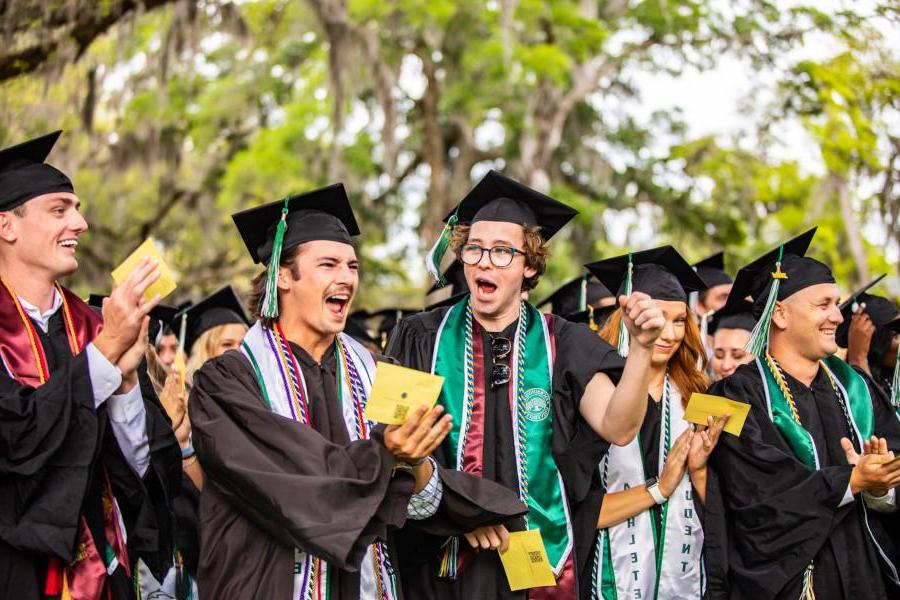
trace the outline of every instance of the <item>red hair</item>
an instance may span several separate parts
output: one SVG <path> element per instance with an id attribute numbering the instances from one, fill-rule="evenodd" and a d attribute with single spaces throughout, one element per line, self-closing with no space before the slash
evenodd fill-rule
<path id="1" fill-rule="evenodd" d="M 700 336 L 699 328 L 693 315 L 688 309 L 685 325 L 685 335 L 675 352 L 669 359 L 668 366 L 668 375 L 682 397 L 682 402 L 685 406 L 692 393 L 704 393 L 710 384 L 705 374 L 707 358 Z M 619 333 L 622 326 L 622 312 L 620 306 L 610 316 L 599 333 L 601 337 L 614 346 L 618 343 Z M 702 357 L 701 367 L 697 366 Z"/>

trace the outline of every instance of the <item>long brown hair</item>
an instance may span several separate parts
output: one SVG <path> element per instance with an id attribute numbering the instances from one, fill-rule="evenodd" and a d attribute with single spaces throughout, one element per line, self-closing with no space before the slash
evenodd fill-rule
<path id="1" fill-rule="evenodd" d="M 687 309 L 687 315 L 685 325 L 685 335 L 674 355 L 668 361 L 668 375 L 682 396 L 682 403 L 686 405 L 692 393 L 704 393 L 710 385 L 705 373 L 707 359 L 705 351 L 701 341 L 698 324 L 691 311 Z M 621 307 L 614 311 L 599 332 L 600 337 L 615 346 L 618 341 L 620 329 L 622 325 L 622 311 Z M 702 358 L 702 365 L 698 368 L 698 361 Z"/>

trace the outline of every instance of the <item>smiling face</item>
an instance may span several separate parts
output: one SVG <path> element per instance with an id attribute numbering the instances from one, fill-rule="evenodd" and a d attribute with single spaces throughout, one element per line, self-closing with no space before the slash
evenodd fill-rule
<path id="1" fill-rule="evenodd" d="M 29 200 L 17 210 L 0 213 L 0 238 L 8 243 L 4 259 L 15 261 L 35 276 L 45 276 L 51 281 L 72 273 L 79 267 L 75 256 L 78 239 L 89 227 L 79 211 L 79 200 L 74 194 L 61 192 L 42 195 Z"/>
<path id="2" fill-rule="evenodd" d="M 687 320 L 687 306 L 684 302 L 676 301 L 656 301 L 657 305 L 663 310 L 666 322 L 659 337 L 655 342 L 651 361 L 654 366 L 661 366 L 666 365 L 679 348 L 684 340 Z"/>
<path id="3" fill-rule="evenodd" d="M 838 350 L 835 334 L 837 326 L 844 321 L 839 308 L 840 295 L 837 285 L 832 283 L 823 283 L 808 287 L 797 292 L 777 304 L 772 320 L 773 329 L 771 335 L 778 337 L 793 348 L 800 355 L 812 361 L 817 361 L 832 355 Z"/>
<path id="4" fill-rule="evenodd" d="M 480 221 L 473 224 L 469 232 L 467 244 L 476 244 L 484 248 L 491 248 L 497 246 L 506 246 L 518 249 L 508 267 L 498 267 L 493 265 L 487 252 L 483 253 L 480 261 L 474 265 L 464 264 L 464 272 L 470 291 L 473 310 L 480 315 L 497 316 L 509 312 L 520 304 L 523 284 L 526 278 L 535 276 L 536 272 L 534 268 L 526 266 L 525 255 L 522 251 L 525 241 L 523 226 L 514 223 L 490 221 Z"/>
<path id="5" fill-rule="evenodd" d="M 753 356 L 745 348 L 750 338 L 750 332 L 744 329 L 734 329 L 718 328 L 713 338 L 713 354 L 711 362 L 711 366 L 716 378 L 720 379 L 730 376 L 740 365 L 752 362 Z"/>
<path id="6" fill-rule="evenodd" d="M 281 267 L 278 282 L 282 318 L 294 321 L 320 335 L 335 335 L 344 329 L 351 304 L 359 283 L 359 264 L 353 246 L 341 242 L 318 240 L 302 244 L 291 268 Z"/>

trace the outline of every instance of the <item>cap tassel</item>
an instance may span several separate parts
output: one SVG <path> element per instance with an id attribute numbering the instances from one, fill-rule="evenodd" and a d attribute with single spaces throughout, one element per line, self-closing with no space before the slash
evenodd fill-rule
<path id="1" fill-rule="evenodd" d="M 599 332 L 600 328 L 597 324 L 595 320 L 594 312 L 594 308 L 592 306 L 588 306 L 586 310 L 587 310 L 588 314 L 588 325 L 591 330 L 595 332 Z"/>
<path id="2" fill-rule="evenodd" d="M 437 240 L 429 252 L 426 256 L 426 268 L 428 272 L 434 279 L 438 288 L 444 287 L 447 282 L 440 269 L 440 265 L 445 254 L 450 244 L 450 239 L 454 228 L 458 222 L 458 216 L 455 212 L 448 220 Z"/>
<path id="3" fill-rule="evenodd" d="M 766 350 L 768 343 L 771 321 L 778 298 L 781 280 L 789 278 L 781 269 L 784 246 L 779 247 L 779 256 L 776 264 L 776 268 L 772 275 L 773 282 L 771 286 L 763 312 L 760 318 L 754 327 L 746 347 L 746 349 L 752 356 L 762 356 Z"/>
<path id="4" fill-rule="evenodd" d="M 700 317 L 700 325 L 699 329 L 701 342 L 703 350 L 701 354 L 698 356 L 697 363 L 697 368 L 702 370 L 704 359 L 708 359 L 708 346 L 709 324 L 709 319 L 713 317 L 715 313 L 715 310 L 709 310 Z"/>
<path id="5" fill-rule="evenodd" d="M 285 197 L 280 220 L 277 226 L 274 238 L 272 252 L 268 266 L 264 296 L 260 312 L 261 317 L 270 319 L 274 319 L 279 316 L 279 312 L 277 292 L 277 283 L 281 259 L 282 249 L 286 228 L 286 219 L 289 209 L 288 207 L 289 197 Z"/>
<path id="6" fill-rule="evenodd" d="M 620 327 L 617 349 L 620 356 L 624 358 L 628 356 L 630 343 L 629 334 L 623 317 Z M 630 297 L 632 293 L 632 281 L 633 269 L 632 254 L 628 253 L 628 262 L 624 286 L 624 292 L 626 297 Z"/>
<path id="7" fill-rule="evenodd" d="M 900 410 L 900 347 L 898 347 L 896 364 L 895 365 L 891 389 L 891 403 L 895 410 Z"/>
<path id="8" fill-rule="evenodd" d="M 582 276 L 580 288 L 579 303 L 578 310 L 583 311 L 587 309 L 587 293 L 588 275 L 586 274 Z"/>

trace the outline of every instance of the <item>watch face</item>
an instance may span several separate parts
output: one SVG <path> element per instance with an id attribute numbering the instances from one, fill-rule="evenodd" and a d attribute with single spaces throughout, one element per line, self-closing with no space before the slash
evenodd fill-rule
<path id="1" fill-rule="evenodd" d="M 650 487 L 657 484 L 658 482 L 658 478 L 656 477 L 650 477 L 645 483 L 645 487 Z"/>

